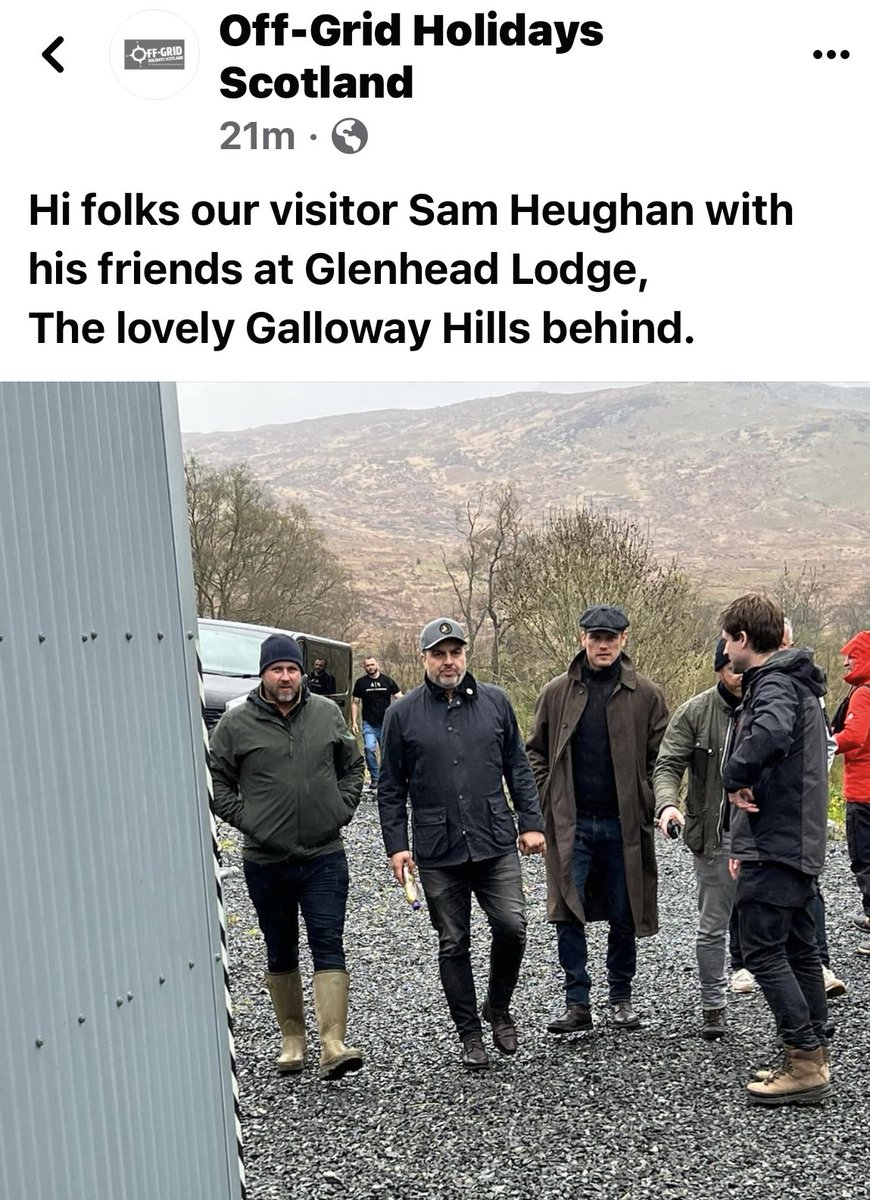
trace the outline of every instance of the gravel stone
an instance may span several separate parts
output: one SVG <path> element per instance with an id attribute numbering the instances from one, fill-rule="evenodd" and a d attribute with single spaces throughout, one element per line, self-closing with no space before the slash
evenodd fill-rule
<path id="1" fill-rule="evenodd" d="M 838 1026 L 831 1055 L 835 1092 L 822 1106 L 762 1109 L 748 1106 L 744 1090 L 753 1069 L 770 1061 L 774 1043 L 773 1023 L 761 993 L 728 996 L 726 1037 L 708 1044 L 699 1037 L 700 1004 L 694 953 L 696 911 L 691 856 L 682 844 L 658 842 L 661 932 L 641 940 L 633 999 L 644 1020 L 640 1030 L 614 1030 L 607 1018 L 605 966 L 606 924 L 589 926 L 594 1029 L 564 1040 L 546 1033 L 546 1022 L 565 1007 L 553 929 L 546 921 L 544 864 L 537 858 L 522 861 L 529 920 L 527 953 L 513 1006 L 521 1047 L 511 1059 L 493 1052 L 491 1070 L 473 1075 L 459 1069 L 459 1045 L 439 986 L 436 937 L 424 907 L 413 913 L 388 870 L 374 803 L 365 800 L 344 836 L 351 874 L 346 941 L 351 990 L 348 1040 L 365 1054 L 365 1069 L 331 1084 L 317 1079 L 318 1043 L 311 992 L 311 962 L 303 939 L 301 958 L 309 1040 L 306 1068 L 302 1075 L 278 1077 L 273 1065 L 280 1041 L 263 980 L 265 951 L 240 870 L 224 878 L 249 1200 L 335 1196 L 446 1200 L 483 1197 L 560 1200 L 727 1200 L 727 1196 L 758 1200 L 867 1200 L 870 1141 L 866 1016 L 870 1000 L 870 959 L 854 954 L 860 936 L 849 924 L 860 903 L 843 843 L 832 841 L 823 884 L 832 966 L 848 984 L 848 993 L 829 1005 Z M 472 938 L 475 976 L 481 1001 L 486 984 L 488 933 L 484 917 L 475 909 Z M 222 826 L 225 868 L 241 866 L 238 835 Z"/>

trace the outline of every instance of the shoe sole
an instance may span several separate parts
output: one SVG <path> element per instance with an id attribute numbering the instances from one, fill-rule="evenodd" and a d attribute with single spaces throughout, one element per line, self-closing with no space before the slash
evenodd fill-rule
<path id="1" fill-rule="evenodd" d="M 870 956 L 870 944 L 866 945 L 863 945 L 856 948 L 856 953 L 863 956 Z"/>
<path id="2" fill-rule="evenodd" d="M 775 1107 L 789 1104 L 810 1105 L 818 1103 L 830 1094 L 832 1090 L 831 1082 L 812 1089 L 798 1093 L 791 1093 L 775 1096 L 765 1096 L 749 1091 L 748 1098 L 751 1103 L 769 1107 Z"/>
<path id="3" fill-rule="evenodd" d="M 737 987 L 731 986 L 730 991 L 735 994 L 742 995 L 747 995 L 752 994 L 757 990 L 755 986 L 742 985 Z"/>
<path id="4" fill-rule="evenodd" d="M 291 1065 L 281 1065 L 276 1067 L 276 1073 L 279 1075 L 285 1075 L 298 1074 L 302 1072 L 304 1068 L 304 1064 L 301 1060 L 298 1064 L 295 1063 Z"/>
<path id="5" fill-rule="evenodd" d="M 863 932 L 870 932 L 870 918 L 852 918 L 852 925 Z"/>
<path id="6" fill-rule="evenodd" d="M 709 1031 L 701 1030 L 701 1036 L 703 1040 L 710 1042 L 723 1039 L 725 1030 L 717 1029 L 714 1031 Z"/>
<path id="7" fill-rule="evenodd" d="M 336 1081 L 344 1077 L 346 1074 L 360 1070 L 363 1065 L 363 1060 L 361 1056 L 351 1055 L 327 1066 L 320 1069 L 320 1078 L 326 1081 Z"/>
<path id="8" fill-rule="evenodd" d="M 488 1062 L 478 1064 L 472 1063 L 461 1063 L 463 1070 L 471 1072 L 477 1072 L 489 1069 L 491 1064 Z"/>
<path id="9" fill-rule="evenodd" d="M 593 1030 L 593 1023 L 591 1018 L 589 1022 L 569 1029 L 560 1027 L 556 1027 L 552 1024 L 548 1024 L 547 1028 L 547 1032 L 552 1034 L 564 1036 L 569 1036 L 576 1033 Z"/>

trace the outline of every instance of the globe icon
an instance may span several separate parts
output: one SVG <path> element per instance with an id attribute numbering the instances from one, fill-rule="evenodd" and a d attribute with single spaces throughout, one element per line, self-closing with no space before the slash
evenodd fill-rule
<path id="1" fill-rule="evenodd" d="M 360 120 L 353 118 L 345 118 L 336 123 L 332 131 L 332 142 L 336 149 L 345 154 L 355 154 L 359 152 L 367 145 L 368 133 L 366 126 Z"/>

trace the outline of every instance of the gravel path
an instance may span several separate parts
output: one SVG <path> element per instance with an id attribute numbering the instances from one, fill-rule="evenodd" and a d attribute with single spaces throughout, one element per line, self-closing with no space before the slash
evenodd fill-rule
<path id="1" fill-rule="evenodd" d="M 774 1028 L 761 995 L 732 997 L 726 1041 L 707 1045 L 696 1035 L 699 1007 L 694 954 L 695 912 L 690 856 L 683 846 L 660 843 L 660 934 L 640 941 L 634 1003 L 645 1016 L 642 1030 L 617 1032 L 604 1020 L 604 925 L 591 926 L 590 957 L 598 1019 L 592 1031 L 564 1041 L 545 1033 L 546 1021 L 563 1008 L 554 932 L 546 922 L 543 863 L 523 861 L 530 920 L 528 948 L 514 1006 L 521 1046 L 512 1060 L 493 1055 L 493 1069 L 475 1077 L 459 1070 L 458 1049 L 438 980 L 435 934 L 424 910 L 412 913 L 388 873 L 374 804 L 365 801 L 345 836 L 352 877 L 346 943 L 351 981 L 350 1041 L 366 1055 L 366 1068 L 337 1084 L 321 1084 L 316 1075 L 317 1044 L 310 990 L 310 958 L 302 956 L 310 1039 L 309 1064 L 302 1076 L 277 1078 L 272 1067 L 279 1039 L 262 979 L 265 951 L 240 873 L 225 879 L 248 1184 L 250 1200 L 326 1196 L 427 1198 L 544 1197 L 561 1200 L 707 1199 L 732 1197 L 843 1200 L 870 1196 L 870 1120 L 865 1015 L 870 997 L 870 960 L 853 953 L 860 937 L 848 920 L 860 907 L 842 843 L 832 844 L 824 883 L 832 964 L 849 985 L 848 994 L 830 1004 L 838 1028 L 832 1055 L 836 1092 L 820 1107 L 765 1110 L 748 1107 L 742 1091 L 752 1069 L 769 1061 Z M 477 913 L 473 937 L 479 994 L 485 988 L 487 932 Z M 241 865 L 236 849 L 225 853 L 226 866 Z"/>

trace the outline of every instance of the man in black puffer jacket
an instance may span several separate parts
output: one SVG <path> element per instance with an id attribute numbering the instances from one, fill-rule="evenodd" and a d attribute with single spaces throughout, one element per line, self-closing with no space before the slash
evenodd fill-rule
<path id="1" fill-rule="evenodd" d="M 815 1102 L 831 1090 L 826 1037 L 827 1003 L 812 913 L 816 882 L 824 864 L 827 826 L 827 749 L 825 720 L 818 700 L 826 691 L 824 676 L 807 649 L 778 650 L 783 638 L 783 613 L 776 603 L 755 593 L 737 598 L 720 616 L 725 647 L 735 672 L 742 676 L 743 697 L 733 749 L 722 774 L 734 811 L 732 818 L 731 870 L 737 879 L 736 904 L 745 963 L 757 980 L 774 1015 L 783 1049 L 783 1064 L 747 1085 L 750 1101 L 771 1105 Z"/>

